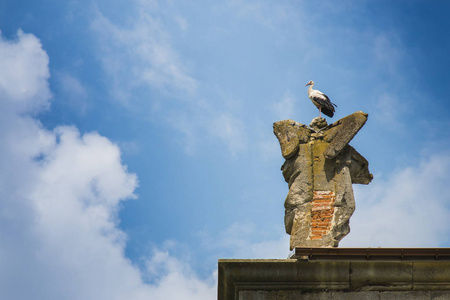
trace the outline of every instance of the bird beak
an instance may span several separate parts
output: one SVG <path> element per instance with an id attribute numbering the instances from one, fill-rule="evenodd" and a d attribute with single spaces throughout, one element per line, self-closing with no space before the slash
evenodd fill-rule
<path id="1" fill-rule="evenodd" d="M 307 86 L 311 84 L 309 81 L 309 83 L 304 86 Z"/>

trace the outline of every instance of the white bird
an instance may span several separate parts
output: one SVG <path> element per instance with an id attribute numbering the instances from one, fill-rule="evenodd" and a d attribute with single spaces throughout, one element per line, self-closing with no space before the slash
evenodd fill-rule
<path id="1" fill-rule="evenodd" d="M 313 90 L 314 83 L 311 79 L 306 86 L 310 85 L 309 86 L 308 91 L 308 95 L 313 104 L 319 109 L 319 117 L 321 117 L 321 112 L 322 112 L 329 117 L 333 117 L 335 110 L 336 109 L 332 106 L 338 106 L 333 103 L 330 100 L 327 95 L 326 95 L 318 90 Z"/>

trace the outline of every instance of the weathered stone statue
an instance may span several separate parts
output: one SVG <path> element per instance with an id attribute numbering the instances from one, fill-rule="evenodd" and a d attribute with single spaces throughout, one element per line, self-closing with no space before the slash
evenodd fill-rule
<path id="1" fill-rule="evenodd" d="M 281 168 L 284 177 L 290 188 L 285 203 L 285 224 L 286 232 L 291 235 L 290 244 L 291 250 L 297 247 L 337 247 L 340 240 L 350 232 L 349 220 L 355 209 L 355 204 L 352 183 L 369 184 L 373 178 L 368 169 L 368 161 L 348 144 L 365 123 L 368 115 L 362 112 L 356 112 L 328 126 L 324 118 L 314 118 L 309 127 L 291 120 L 278 121 L 274 123 L 274 132 L 280 143 L 282 154 L 286 160 Z"/>

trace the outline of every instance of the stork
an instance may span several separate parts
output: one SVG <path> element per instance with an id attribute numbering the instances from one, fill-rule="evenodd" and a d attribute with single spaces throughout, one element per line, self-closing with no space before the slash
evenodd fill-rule
<path id="1" fill-rule="evenodd" d="M 308 95 L 313 104 L 319 109 L 319 117 L 321 117 L 321 112 L 322 112 L 329 117 L 333 117 L 335 110 L 336 109 L 332 106 L 338 106 L 333 103 L 330 100 L 327 95 L 326 95 L 318 90 L 313 90 L 314 83 L 311 79 L 306 86 L 310 85 L 309 86 L 308 91 Z"/>

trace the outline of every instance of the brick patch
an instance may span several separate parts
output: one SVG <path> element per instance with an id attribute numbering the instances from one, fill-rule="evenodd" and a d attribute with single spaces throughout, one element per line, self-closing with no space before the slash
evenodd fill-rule
<path id="1" fill-rule="evenodd" d="M 324 235 L 328 234 L 331 228 L 331 222 L 333 215 L 334 211 L 335 193 L 332 191 L 314 191 L 314 197 L 312 201 L 311 218 L 311 222 L 310 233 L 308 239 L 313 240 L 317 240 L 322 239 Z"/>

